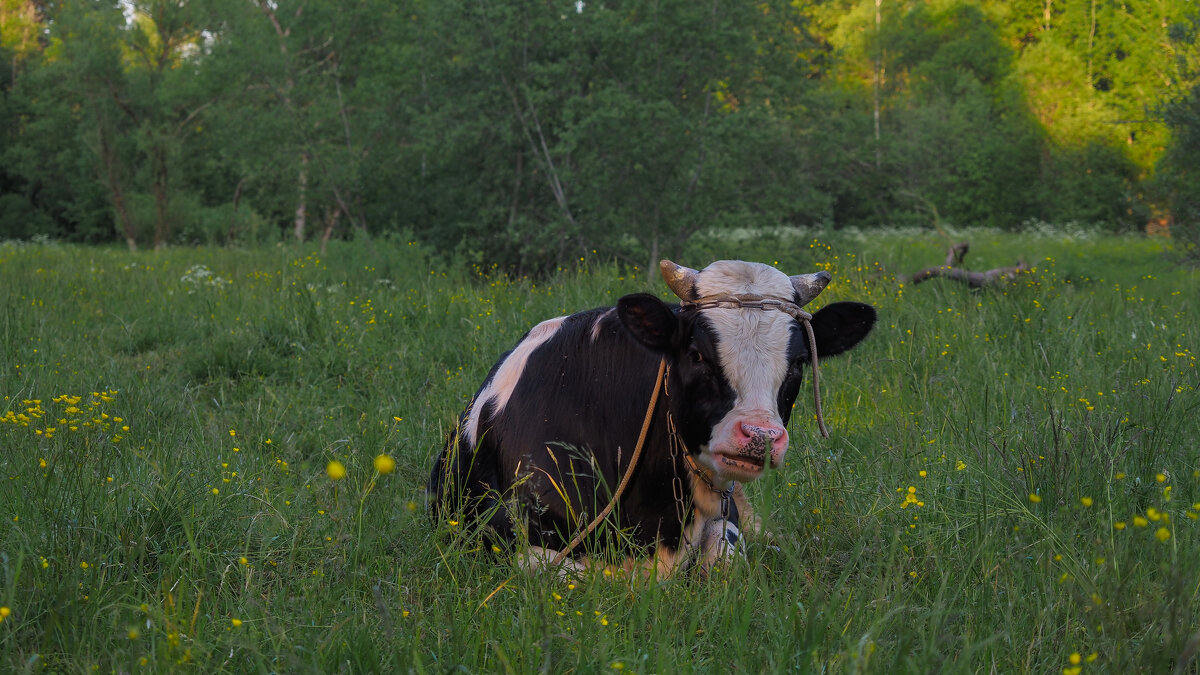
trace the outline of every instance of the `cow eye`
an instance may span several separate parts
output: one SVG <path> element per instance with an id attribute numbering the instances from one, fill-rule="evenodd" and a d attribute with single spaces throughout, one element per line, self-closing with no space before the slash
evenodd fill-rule
<path id="1" fill-rule="evenodd" d="M 689 357 L 692 363 L 698 364 L 704 361 L 703 357 L 699 350 L 693 348 L 689 350 Z"/>

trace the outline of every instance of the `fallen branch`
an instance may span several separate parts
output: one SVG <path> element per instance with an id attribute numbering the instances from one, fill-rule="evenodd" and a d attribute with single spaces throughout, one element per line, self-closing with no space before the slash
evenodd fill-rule
<path id="1" fill-rule="evenodd" d="M 982 272 L 964 270 L 960 266 L 970 246 L 966 241 L 952 247 L 948 250 L 945 263 L 939 267 L 930 267 L 922 270 L 913 275 L 912 283 L 917 284 L 932 278 L 946 278 L 964 283 L 973 288 L 978 288 L 1001 281 L 1010 281 L 1020 274 L 1028 270 L 1028 267 L 1022 259 L 1015 266 L 996 268 Z"/>

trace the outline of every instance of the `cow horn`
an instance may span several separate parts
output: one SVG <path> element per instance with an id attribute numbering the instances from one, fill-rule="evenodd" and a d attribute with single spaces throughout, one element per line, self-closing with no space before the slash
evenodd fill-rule
<path id="1" fill-rule="evenodd" d="M 682 300 L 694 300 L 698 297 L 696 288 L 699 272 L 693 269 L 679 265 L 669 260 L 660 260 L 660 270 L 665 281 L 671 290 Z"/>
<path id="2" fill-rule="evenodd" d="M 826 271 L 820 271 L 815 273 L 791 276 L 790 280 L 798 298 L 796 302 L 802 308 L 814 299 L 824 290 L 831 280 L 831 275 Z"/>

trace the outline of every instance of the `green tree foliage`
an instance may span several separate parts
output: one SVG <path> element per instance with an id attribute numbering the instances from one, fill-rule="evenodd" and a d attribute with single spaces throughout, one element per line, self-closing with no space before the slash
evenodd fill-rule
<path id="1" fill-rule="evenodd" d="M 779 224 L 817 197 L 805 178 L 812 174 L 798 139 L 803 131 L 789 120 L 807 91 L 814 70 L 805 56 L 815 48 L 801 16 L 784 3 L 720 5 L 670 1 L 655 3 L 439 3 L 415 17 L 421 90 L 413 119 L 420 130 L 409 156 L 407 190 L 427 196 L 397 218 L 417 223 L 414 230 L 430 238 L 463 243 L 467 256 L 500 256 L 527 268 L 558 264 L 596 248 L 642 262 L 678 248 L 697 230 L 733 224 Z"/>
<path id="2" fill-rule="evenodd" d="M 1179 248 L 1184 257 L 1194 263 L 1200 263 L 1200 41 L 1200 13 L 1191 15 L 1171 26 L 1172 44 L 1177 58 L 1173 75 L 1174 97 L 1164 103 L 1160 111 L 1173 136 L 1172 142 L 1159 161 L 1156 187 L 1168 215 L 1168 221 L 1173 220 L 1172 233 L 1180 242 Z"/>
<path id="3" fill-rule="evenodd" d="M 824 0 L 744 3 L 539 1 L 406 1 L 142 0 L 123 2 L 0 0 L 0 167 L 0 237 L 48 235 L 86 241 L 122 240 L 130 246 L 410 234 L 464 260 L 528 271 L 552 269 L 595 253 L 639 264 L 677 253 L 695 234 L 742 227 L 985 224 L 1011 229 L 1038 220 L 1122 229 L 1141 227 L 1153 209 L 1174 211 L 1183 187 L 1165 187 L 1188 161 L 1188 126 L 1176 60 L 1186 41 L 1167 32 L 1184 17 L 1184 0 Z"/>

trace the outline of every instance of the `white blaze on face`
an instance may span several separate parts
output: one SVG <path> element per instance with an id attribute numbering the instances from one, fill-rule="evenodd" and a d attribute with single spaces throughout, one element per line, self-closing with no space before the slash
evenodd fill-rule
<path id="1" fill-rule="evenodd" d="M 530 355 L 539 347 L 553 337 L 559 330 L 566 317 L 559 317 L 538 323 L 527 335 L 508 355 L 501 364 L 493 377 L 479 393 L 468 414 L 466 442 L 467 446 L 473 446 L 479 441 L 479 431 L 483 409 L 489 401 L 493 402 L 492 416 L 497 415 L 504 409 L 524 372 Z"/>
<path id="2" fill-rule="evenodd" d="M 717 335 L 719 356 L 724 376 L 735 394 L 734 408 L 715 426 L 708 447 L 703 450 L 700 460 L 721 475 L 729 473 L 717 455 L 736 455 L 739 451 L 739 425 L 744 422 L 784 430 L 777 408 L 777 395 L 788 369 L 787 356 L 793 322 L 791 316 L 779 311 L 715 308 L 702 310 Z M 717 261 L 701 271 L 696 284 L 700 296 L 723 294 L 753 294 L 791 299 L 794 293 L 790 277 L 765 264 L 736 261 Z M 769 454 L 769 461 L 777 466 L 784 452 L 777 448 Z M 729 476 L 733 479 L 743 479 L 748 476 Z"/>

